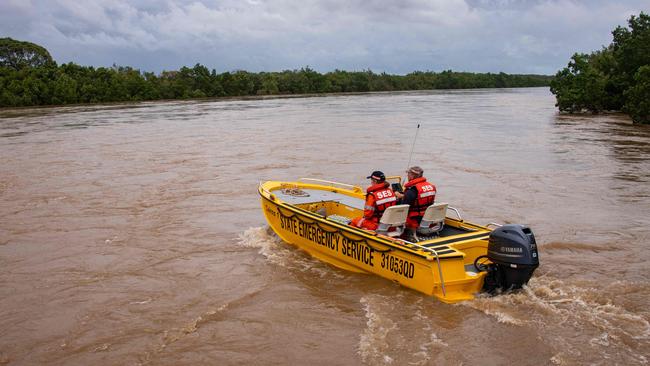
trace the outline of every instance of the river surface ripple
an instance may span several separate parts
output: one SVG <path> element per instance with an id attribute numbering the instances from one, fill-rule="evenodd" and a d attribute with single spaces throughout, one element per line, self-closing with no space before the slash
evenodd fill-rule
<path id="1" fill-rule="evenodd" d="M 284 99 L 172 102 L 11 110 L 0 111 L 0 364 L 101 365 L 257 364 L 368 365 L 488 364 L 555 365 L 590 364 L 648 364 L 650 356 L 650 285 L 648 277 L 650 226 L 650 127 L 632 125 L 623 115 L 563 116 L 555 112 L 553 97 L 546 88 L 526 89 L 388 93 Z M 281 242 L 265 225 L 256 189 L 260 180 L 311 177 L 365 185 L 365 176 L 376 168 L 395 175 L 404 172 L 417 124 L 421 124 L 412 159 L 438 187 L 438 199 L 461 209 L 467 219 L 478 223 L 509 222 L 530 224 L 539 242 L 541 265 L 527 289 L 519 293 L 449 305 L 376 277 L 345 272 L 320 262 Z"/>

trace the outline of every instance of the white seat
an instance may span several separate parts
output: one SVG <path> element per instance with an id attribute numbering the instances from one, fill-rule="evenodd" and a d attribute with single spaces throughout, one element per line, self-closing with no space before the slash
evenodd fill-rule
<path id="1" fill-rule="evenodd" d="M 427 208 L 419 226 L 417 230 L 417 234 L 425 236 L 437 235 L 444 227 L 444 223 L 448 206 L 448 203 L 438 203 L 432 205 Z"/>
<path id="2" fill-rule="evenodd" d="M 402 205 L 397 205 L 389 207 L 385 210 L 380 220 L 379 225 L 376 231 L 379 234 L 395 237 L 401 236 L 404 231 L 407 217 L 409 209 L 409 205 L 404 204 Z"/>

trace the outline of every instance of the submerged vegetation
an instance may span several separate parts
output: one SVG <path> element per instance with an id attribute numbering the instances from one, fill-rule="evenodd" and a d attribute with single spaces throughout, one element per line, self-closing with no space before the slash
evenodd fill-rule
<path id="1" fill-rule="evenodd" d="M 551 84 L 551 91 L 555 94 L 559 110 L 563 112 L 577 112 L 588 111 L 596 113 L 603 111 L 622 111 L 629 114 L 635 123 L 650 123 L 650 16 L 642 12 L 637 16 L 631 16 L 628 21 L 629 29 L 619 26 L 612 32 L 613 40 L 610 45 L 588 55 L 577 53 L 573 55 L 567 67 L 558 72 Z"/>
<path id="2" fill-rule="evenodd" d="M 297 70 L 255 73 L 240 71 L 218 73 L 199 64 L 191 68 L 183 67 L 177 71 L 166 71 L 156 74 L 122 66 L 104 67 L 81 66 L 73 63 L 57 65 L 46 49 L 33 43 L 16 41 L 10 38 L 1 38 L 0 43 L 0 107 L 51 105 L 169 99 L 183 99 L 209 97 L 224 97 L 268 95 L 381 91 L 520 87 L 549 86 L 552 77 L 543 75 L 511 75 L 503 73 L 475 73 L 446 71 L 440 72 L 415 72 L 405 75 L 378 74 L 369 70 L 352 72 L 338 70 L 322 74 L 307 67 Z"/>

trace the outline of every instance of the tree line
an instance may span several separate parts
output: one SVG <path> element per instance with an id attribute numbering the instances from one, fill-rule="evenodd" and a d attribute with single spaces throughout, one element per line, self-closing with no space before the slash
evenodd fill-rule
<path id="1" fill-rule="evenodd" d="M 628 21 L 629 28 L 619 26 L 612 31 L 613 39 L 611 44 L 590 54 L 576 53 L 571 57 L 568 66 L 557 72 L 551 84 L 551 90 L 556 96 L 556 106 L 563 112 L 580 112 L 587 111 L 596 113 L 604 111 L 622 111 L 628 114 L 635 123 L 650 123 L 650 16 L 642 12 L 638 16 L 632 15 Z"/>
<path id="2" fill-rule="evenodd" d="M 164 71 L 159 74 L 145 72 L 126 66 L 101 67 L 83 66 L 72 63 L 57 65 L 46 49 L 33 43 L 17 41 L 10 38 L 1 38 L 0 43 L 0 107 L 52 105 L 194 98 L 300 94 L 449 89 L 526 87 L 549 86 L 553 77 L 544 75 L 517 75 L 501 73 L 476 73 L 447 71 L 439 72 L 415 72 L 405 75 L 392 75 L 384 73 L 375 73 L 370 70 L 353 72 L 338 70 L 321 74 L 308 67 L 278 72 L 264 72 L 254 73 L 243 70 L 219 73 L 200 64 L 175 71 Z"/>

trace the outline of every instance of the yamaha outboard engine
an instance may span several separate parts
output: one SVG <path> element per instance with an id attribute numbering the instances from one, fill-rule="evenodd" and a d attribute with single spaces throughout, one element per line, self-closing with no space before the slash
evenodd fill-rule
<path id="1" fill-rule="evenodd" d="M 484 268 L 488 273 L 485 279 L 484 286 L 484 291 L 493 292 L 498 289 L 507 290 L 520 288 L 528 282 L 534 271 L 539 265 L 539 258 L 535 239 L 531 229 L 527 226 L 514 224 L 509 224 L 500 227 L 491 232 L 489 238 L 487 258 L 493 263 Z"/>

